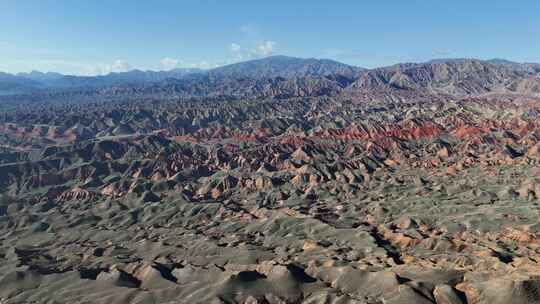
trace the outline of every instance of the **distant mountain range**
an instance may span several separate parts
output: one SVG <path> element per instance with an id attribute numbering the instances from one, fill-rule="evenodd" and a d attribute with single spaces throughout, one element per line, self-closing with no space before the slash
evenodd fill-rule
<path id="1" fill-rule="evenodd" d="M 31 79 L 11 74 L 5 73 L 0 72 L 0 95 L 2 95 L 20 92 L 30 90 L 40 86 L 40 83 Z"/>
<path id="2" fill-rule="evenodd" d="M 158 82 L 171 78 L 176 79 L 180 79 L 186 75 L 202 73 L 206 71 L 198 69 L 175 69 L 168 71 L 145 71 L 135 70 L 119 73 L 111 73 L 107 75 L 99 76 L 76 76 L 50 72 L 46 73 L 35 71 L 28 73 L 9 74 L 0 72 L 0 95 L 24 93 L 27 93 L 44 89 L 67 89 L 91 87 L 103 87 L 126 84 L 138 84 Z"/>
<path id="3" fill-rule="evenodd" d="M 365 70 L 327 59 L 306 59 L 283 56 L 272 56 L 266 58 L 233 64 L 209 70 L 182 68 L 165 71 L 147 71 L 135 70 L 119 73 L 112 73 L 101 76 L 81 76 L 65 75 L 58 73 L 33 71 L 29 73 L 19 73 L 15 75 L 4 73 L 0 74 L 0 91 L 22 93 L 31 90 L 48 89 L 52 88 L 57 89 L 93 87 L 103 87 L 130 84 L 142 84 L 155 83 L 170 79 L 182 79 L 187 76 L 200 75 L 206 75 L 213 78 L 250 78 L 257 79 L 283 77 L 288 79 L 297 77 L 318 76 L 336 74 L 354 76 Z"/>
<path id="4" fill-rule="evenodd" d="M 37 72 L 13 74 L 0 73 L 0 95 L 17 94 L 33 95 L 62 93 L 63 97 L 70 91 L 85 95 L 204 96 L 271 97 L 313 96 L 330 95 L 339 93 L 354 94 L 362 94 L 376 99 L 382 96 L 393 98 L 403 95 L 438 95 L 442 94 L 458 96 L 492 93 L 514 93 L 532 95 L 540 94 L 540 64 L 530 63 L 517 63 L 501 59 L 484 60 L 466 59 L 438 59 L 423 63 L 408 63 L 373 69 L 366 69 L 352 66 L 328 59 L 306 59 L 283 56 L 272 56 L 266 58 L 237 63 L 209 70 L 193 69 L 176 69 L 169 71 L 143 71 L 137 70 L 121 73 L 112 73 L 102 76 L 76 76 Z"/>

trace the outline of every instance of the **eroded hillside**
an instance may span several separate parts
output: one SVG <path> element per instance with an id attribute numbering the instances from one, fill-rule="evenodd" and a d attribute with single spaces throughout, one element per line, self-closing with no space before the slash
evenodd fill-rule
<path id="1" fill-rule="evenodd" d="M 37 103 L 6 108 L 0 116 L 0 192 L 1 267 L 0 298 L 9 303 L 38 303 L 44 299 L 58 302 L 109 303 L 219 303 L 526 303 L 537 297 L 539 260 L 538 223 L 540 140 L 540 105 L 533 95 L 469 95 L 476 87 L 454 85 L 444 92 L 420 81 L 419 87 L 405 90 L 407 69 L 402 74 L 376 76 L 387 95 L 381 96 L 372 86 L 368 103 L 362 91 L 299 95 L 246 99 L 199 99 L 128 100 L 94 103 Z M 408 96 L 435 96 L 395 102 L 387 96 Z M 362 87 L 373 77 L 366 74 L 352 84 Z M 438 88 L 447 87 L 437 75 Z"/>

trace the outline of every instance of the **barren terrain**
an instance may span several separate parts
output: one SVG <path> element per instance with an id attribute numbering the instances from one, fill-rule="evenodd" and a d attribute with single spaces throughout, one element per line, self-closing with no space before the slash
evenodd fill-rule
<path id="1" fill-rule="evenodd" d="M 505 64 L 472 60 L 407 64 L 367 71 L 323 62 L 282 63 L 283 58 L 272 58 L 253 63 L 144 84 L 119 83 L 100 87 L 56 88 L 0 97 L 0 303 L 472 303 L 535 303 L 540 301 L 540 223 L 540 82 L 538 65 Z"/>

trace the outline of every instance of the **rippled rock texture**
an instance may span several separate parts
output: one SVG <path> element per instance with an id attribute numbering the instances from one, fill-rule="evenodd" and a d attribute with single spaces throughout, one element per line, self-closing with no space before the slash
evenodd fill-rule
<path id="1" fill-rule="evenodd" d="M 501 76 L 463 85 L 455 67 L 436 66 L 416 75 L 406 65 L 395 71 L 371 71 L 354 81 L 355 92 L 337 92 L 250 99 L 182 99 L 125 100 L 83 103 L 36 103 L 31 106 L 4 107 L 0 115 L 0 303 L 459 303 L 535 303 L 540 301 L 540 250 L 538 217 L 540 193 L 540 102 L 532 95 L 486 92 L 488 86 L 512 87 L 507 71 L 487 71 Z M 473 62 L 467 68 L 473 78 L 484 71 Z M 389 93 L 380 100 L 373 84 Z M 371 99 L 361 93 L 369 83 Z M 409 98 L 412 91 L 423 98 Z"/>

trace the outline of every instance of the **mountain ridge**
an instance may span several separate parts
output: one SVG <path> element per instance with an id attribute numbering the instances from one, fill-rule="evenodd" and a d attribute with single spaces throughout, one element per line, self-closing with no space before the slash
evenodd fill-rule
<path id="1" fill-rule="evenodd" d="M 79 77 L 83 78 L 100 77 L 104 77 L 112 75 L 116 75 L 129 74 L 134 72 L 141 73 L 159 74 L 181 72 L 183 71 L 192 73 L 203 72 L 217 71 L 236 66 L 261 62 L 268 61 L 292 61 L 294 60 L 308 62 L 312 62 L 316 61 L 337 64 L 360 70 L 373 70 L 392 67 L 397 65 L 414 64 L 443 63 L 452 62 L 477 61 L 499 65 L 516 66 L 529 66 L 540 67 L 540 63 L 528 62 L 519 62 L 508 60 L 503 58 L 481 59 L 472 57 L 470 58 L 436 58 L 421 62 L 404 62 L 372 68 L 367 68 L 359 66 L 347 64 L 333 59 L 323 58 L 306 58 L 282 55 L 273 55 L 267 57 L 237 62 L 209 69 L 191 68 L 175 68 L 168 70 L 149 70 L 133 69 L 123 72 L 112 72 L 102 75 L 81 75 L 67 74 L 51 71 L 44 72 L 37 70 L 33 70 L 29 72 L 23 72 L 11 73 L 0 71 L 0 74 L 7 74 L 14 76 L 35 80 L 46 78 L 53 78 L 63 76 Z"/>
<path id="2" fill-rule="evenodd" d="M 64 75 L 52 72 L 44 73 L 35 71 L 28 73 L 8 74 L 4 72 L 0 78 L 0 90 L 9 94 L 42 94 L 42 91 L 89 90 L 125 92 L 135 91 L 142 92 L 155 90 L 183 95 L 206 96 L 222 95 L 245 96 L 250 92 L 259 97 L 269 97 L 297 95 L 302 96 L 307 92 L 314 93 L 346 91 L 350 93 L 364 93 L 376 97 L 378 91 L 387 94 L 398 94 L 414 91 L 427 95 L 444 94 L 463 96 L 469 94 L 481 94 L 495 92 L 538 94 L 540 85 L 537 76 L 540 72 L 540 64 L 528 63 L 518 63 L 502 59 L 485 60 L 461 58 L 435 59 L 424 63 L 401 63 L 381 68 L 367 69 L 352 66 L 328 59 L 300 58 L 277 55 L 259 59 L 236 63 L 208 70 L 194 69 L 175 69 L 168 71 L 149 71 L 135 70 L 98 76 L 80 76 Z"/>

